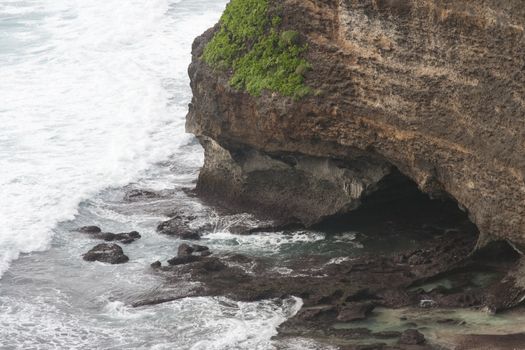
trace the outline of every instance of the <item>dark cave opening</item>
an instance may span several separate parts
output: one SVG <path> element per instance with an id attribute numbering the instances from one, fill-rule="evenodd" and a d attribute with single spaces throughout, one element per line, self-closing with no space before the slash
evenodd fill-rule
<path id="1" fill-rule="evenodd" d="M 420 191 L 416 183 L 400 172 L 396 170 L 378 183 L 376 189 L 362 199 L 362 204 L 358 209 L 340 215 L 330 216 L 312 228 L 334 235 L 343 232 L 354 231 L 363 234 L 366 244 L 370 245 L 380 251 L 388 251 L 414 247 L 421 241 L 431 239 L 437 235 L 454 232 L 471 236 L 474 245 L 479 233 L 477 228 L 469 219 L 467 214 L 452 197 L 445 195 L 435 199 Z"/>

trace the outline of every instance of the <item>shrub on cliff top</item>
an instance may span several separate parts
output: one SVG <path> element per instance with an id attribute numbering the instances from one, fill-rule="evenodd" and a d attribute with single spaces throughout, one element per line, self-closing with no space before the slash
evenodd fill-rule
<path id="1" fill-rule="evenodd" d="M 269 13 L 269 0 L 231 0 L 220 20 L 220 29 L 204 49 L 203 60 L 213 68 L 223 70 L 232 69 L 233 73 L 230 83 L 234 88 L 247 91 L 253 95 L 258 95 L 265 89 L 278 92 L 283 95 L 298 98 L 305 96 L 310 90 L 304 83 L 303 75 L 310 66 L 306 60 L 301 57 L 307 46 L 300 45 L 299 34 L 294 31 L 279 32 L 280 17 Z"/>

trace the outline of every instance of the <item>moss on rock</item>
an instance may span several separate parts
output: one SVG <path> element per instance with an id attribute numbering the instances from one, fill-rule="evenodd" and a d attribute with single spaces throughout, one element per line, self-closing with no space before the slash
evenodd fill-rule
<path id="1" fill-rule="evenodd" d="M 295 31 L 280 31 L 279 27 L 281 19 L 278 15 L 270 13 L 269 0 L 231 0 L 220 20 L 220 29 L 206 46 L 203 56 L 204 61 L 213 68 L 223 70 L 232 69 L 233 73 L 229 84 L 238 90 L 247 90 L 250 94 L 258 96 L 263 90 L 274 91 L 286 96 L 297 98 L 303 97 L 310 92 L 310 88 L 304 84 L 304 73 L 311 67 L 302 56 L 308 46 L 300 44 L 300 34 Z"/>

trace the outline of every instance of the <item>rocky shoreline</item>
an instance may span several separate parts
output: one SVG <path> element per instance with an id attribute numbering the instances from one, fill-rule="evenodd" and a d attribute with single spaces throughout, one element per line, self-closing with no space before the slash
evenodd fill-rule
<path id="1" fill-rule="evenodd" d="M 277 303 L 291 297 L 301 298 L 303 305 L 296 315 L 281 325 L 276 339 L 305 338 L 342 349 L 428 349 L 447 348 L 424 336 L 425 324 L 399 316 L 397 330 L 375 330 L 370 328 L 378 314 L 403 308 L 413 308 L 416 314 L 424 315 L 435 310 L 461 309 L 492 313 L 503 311 L 519 303 L 514 290 L 505 285 L 509 275 L 520 265 L 520 255 L 504 242 L 494 243 L 471 255 L 477 241 L 477 231 L 462 212 L 451 203 L 436 201 L 420 196 L 409 201 L 403 200 L 361 209 L 347 216 L 332 218 L 312 229 L 335 233 L 334 227 L 344 230 L 349 220 L 356 227 L 371 227 L 379 223 L 376 234 L 385 235 L 390 239 L 388 231 L 425 236 L 410 248 L 384 250 L 376 249 L 353 256 L 314 254 L 299 254 L 274 258 L 231 252 L 215 252 L 201 243 L 215 227 L 182 208 L 172 214 L 172 218 L 158 225 L 157 233 L 173 237 L 177 254 L 164 262 L 156 261 L 151 264 L 151 273 L 161 276 L 165 280 L 164 293 L 147 295 L 133 302 L 133 306 L 140 307 L 196 296 L 221 296 L 240 301 L 273 300 Z M 243 236 L 272 232 L 276 235 L 294 235 L 299 229 L 297 223 L 273 226 L 263 221 L 257 226 L 240 223 L 231 227 L 231 233 Z M 112 243 L 101 243 L 84 255 L 84 260 L 118 264 L 129 261 L 121 247 Z M 77 234 L 88 235 L 95 240 L 118 240 L 129 245 L 129 236 L 141 238 L 138 232 L 114 234 L 103 233 L 99 227 L 88 226 L 77 229 Z M 504 339 L 501 343 L 517 344 L 512 339 L 523 339 L 517 334 L 507 337 L 469 334 L 449 340 L 456 345 L 470 338 L 469 346 L 475 344 L 480 346 L 491 339 Z M 466 322 L 458 318 L 436 318 L 432 321 L 438 326 L 442 324 L 464 327 Z M 378 240 L 379 236 L 367 233 L 369 241 Z M 372 322 L 367 326 L 362 322 Z"/>

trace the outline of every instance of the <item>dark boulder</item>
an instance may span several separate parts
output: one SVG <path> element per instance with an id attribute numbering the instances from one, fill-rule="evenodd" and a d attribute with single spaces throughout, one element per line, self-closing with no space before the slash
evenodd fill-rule
<path id="1" fill-rule="evenodd" d="M 160 261 L 157 261 L 153 262 L 151 265 L 150 263 L 150 267 L 156 269 L 161 267 L 162 265 Z"/>
<path id="2" fill-rule="evenodd" d="M 97 245 L 85 254 L 83 256 L 84 261 L 96 261 L 114 264 L 126 263 L 129 259 L 124 253 L 122 249 L 119 245 L 115 244 L 109 244 L 103 243 Z"/>
<path id="3" fill-rule="evenodd" d="M 195 249 L 187 244 L 183 243 L 178 247 L 178 251 L 177 256 L 179 257 L 188 256 L 192 255 Z"/>

